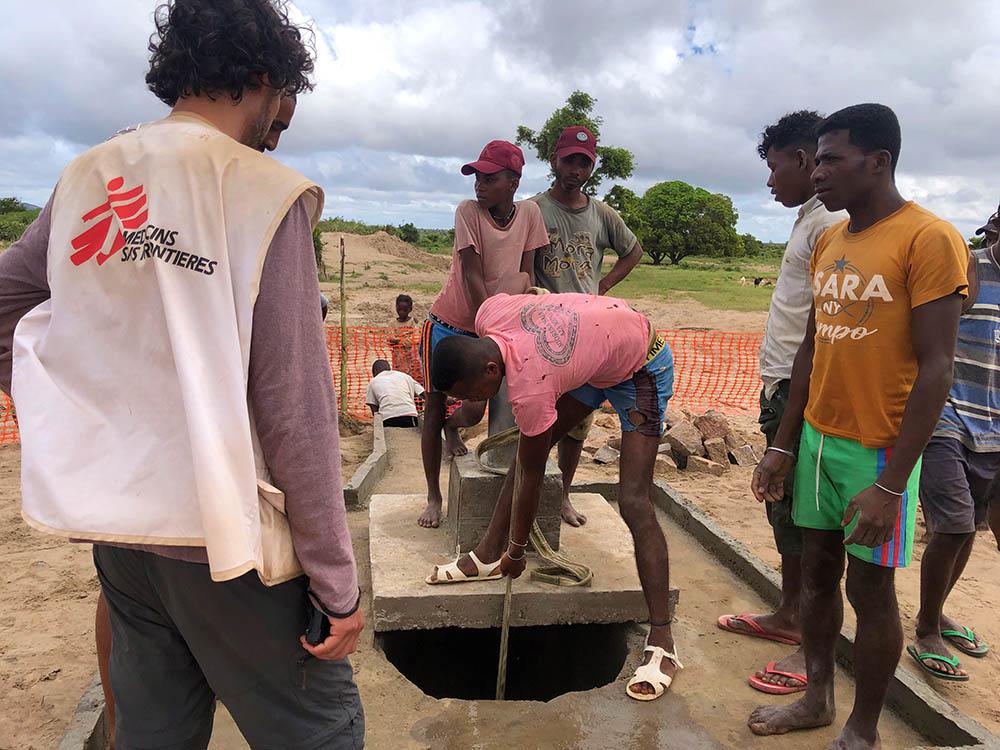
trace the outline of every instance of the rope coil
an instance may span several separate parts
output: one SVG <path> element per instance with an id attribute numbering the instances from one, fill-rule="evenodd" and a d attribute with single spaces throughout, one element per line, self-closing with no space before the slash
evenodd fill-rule
<path id="1" fill-rule="evenodd" d="M 587 566 L 572 560 L 552 549 L 541 530 L 536 518 L 533 522 L 529 538 L 532 547 L 542 560 L 549 565 L 531 571 L 530 576 L 531 580 L 561 586 L 591 586 L 593 579 L 593 571 Z M 482 470 L 492 474 L 504 476 L 508 474 L 509 468 L 499 468 L 488 465 L 482 460 L 484 455 L 490 451 L 517 443 L 520 436 L 519 429 L 513 427 L 483 440 L 476 448 L 475 455 L 478 464 Z"/>

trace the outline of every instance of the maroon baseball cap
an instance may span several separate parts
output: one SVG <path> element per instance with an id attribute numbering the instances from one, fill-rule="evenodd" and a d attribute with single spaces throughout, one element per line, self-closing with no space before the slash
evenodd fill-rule
<path id="1" fill-rule="evenodd" d="M 501 140 L 495 140 L 488 143 L 483 149 L 477 161 L 463 165 L 461 169 L 462 175 L 469 175 L 477 172 L 487 174 L 493 174 L 508 169 L 520 176 L 525 162 L 522 150 L 517 146 L 509 142 Z"/>
<path id="2" fill-rule="evenodd" d="M 555 155 L 559 158 L 566 158 L 574 154 L 582 154 L 587 156 L 596 164 L 596 151 L 597 141 L 592 132 L 586 126 L 570 126 L 563 130 L 557 142 L 555 149 Z"/>

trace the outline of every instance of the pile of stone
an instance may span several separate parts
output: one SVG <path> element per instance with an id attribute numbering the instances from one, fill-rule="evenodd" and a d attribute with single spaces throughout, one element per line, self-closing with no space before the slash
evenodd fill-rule
<path id="1" fill-rule="evenodd" d="M 666 421 L 667 429 L 660 444 L 658 461 L 667 461 L 680 470 L 703 473 L 721 477 L 732 465 L 753 467 L 760 460 L 756 450 L 733 430 L 725 416 L 713 409 L 697 416 L 686 411 L 680 412 L 669 409 Z M 621 437 L 612 437 L 594 453 L 593 460 L 600 464 L 616 463 L 619 459 Z M 603 427 L 601 420 L 608 415 L 597 415 L 596 425 Z M 614 426 L 608 417 L 608 427 Z"/>
<path id="2" fill-rule="evenodd" d="M 733 430 L 725 416 L 712 409 L 698 416 L 668 414 L 668 429 L 664 436 L 660 451 L 670 455 L 678 469 L 699 472 L 719 476 L 729 469 L 730 465 L 753 466 L 760 460 L 752 445 L 742 441 Z"/>

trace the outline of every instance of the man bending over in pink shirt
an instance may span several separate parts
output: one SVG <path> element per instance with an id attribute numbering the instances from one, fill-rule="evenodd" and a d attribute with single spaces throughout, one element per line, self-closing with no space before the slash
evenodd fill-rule
<path id="1" fill-rule="evenodd" d="M 434 388 L 460 399 L 487 400 L 497 393 L 505 377 L 515 419 L 521 434 L 515 464 L 521 467 L 521 484 L 511 525 L 511 504 L 514 488 L 513 466 L 505 483 L 486 534 L 474 550 L 446 566 L 437 566 L 426 582 L 438 584 L 519 576 L 524 570 L 529 533 L 536 513 L 546 460 L 553 445 L 607 399 L 616 408 L 622 427 L 619 508 L 633 536 L 639 576 L 649 611 L 650 627 L 644 662 L 627 686 L 626 694 L 637 700 L 653 700 L 664 693 L 680 666 L 670 626 L 668 549 L 650 499 L 654 464 L 673 383 L 672 352 L 645 317 L 620 299 L 580 294 L 527 295 L 527 276 L 504 280 L 503 288 L 517 294 L 496 294 L 481 305 L 474 324 L 477 338 L 453 337 L 441 341 L 434 353 L 432 376 Z"/>

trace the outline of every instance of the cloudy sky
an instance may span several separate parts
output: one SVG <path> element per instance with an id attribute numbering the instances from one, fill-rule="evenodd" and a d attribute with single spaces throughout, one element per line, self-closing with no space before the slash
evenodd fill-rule
<path id="1" fill-rule="evenodd" d="M 457 171 L 491 138 L 512 138 L 519 123 L 537 128 L 574 88 L 591 92 L 605 121 L 601 141 L 633 150 L 638 168 L 627 184 L 638 193 L 661 180 L 680 179 L 732 196 L 740 214 L 739 229 L 769 240 L 785 240 L 795 213 L 771 202 L 755 143 L 761 129 L 787 111 L 812 107 L 826 113 L 853 103 L 878 100 L 895 108 L 904 129 L 899 181 L 903 193 L 950 220 L 968 236 L 996 208 L 1000 186 L 990 178 L 1000 168 L 1000 150 L 991 134 L 996 126 L 995 74 L 1000 64 L 1000 5 L 989 1 L 843 0 L 839 2 L 687 0 L 511 0 L 500 3 L 472 0 L 297 0 L 292 11 L 315 30 L 318 59 L 315 91 L 300 100 L 299 111 L 277 154 L 326 188 L 328 215 L 429 227 L 451 226 L 455 203 L 472 194 L 471 180 Z M 145 88 L 146 42 L 152 27 L 153 0 L 44 0 L 5 13 L 0 38 L 0 193 L 42 205 L 68 159 L 125 125 L 162 116 L 166 110 Z M 546 187 L 547 168 L 529 153 L 522 198 Z"/>

